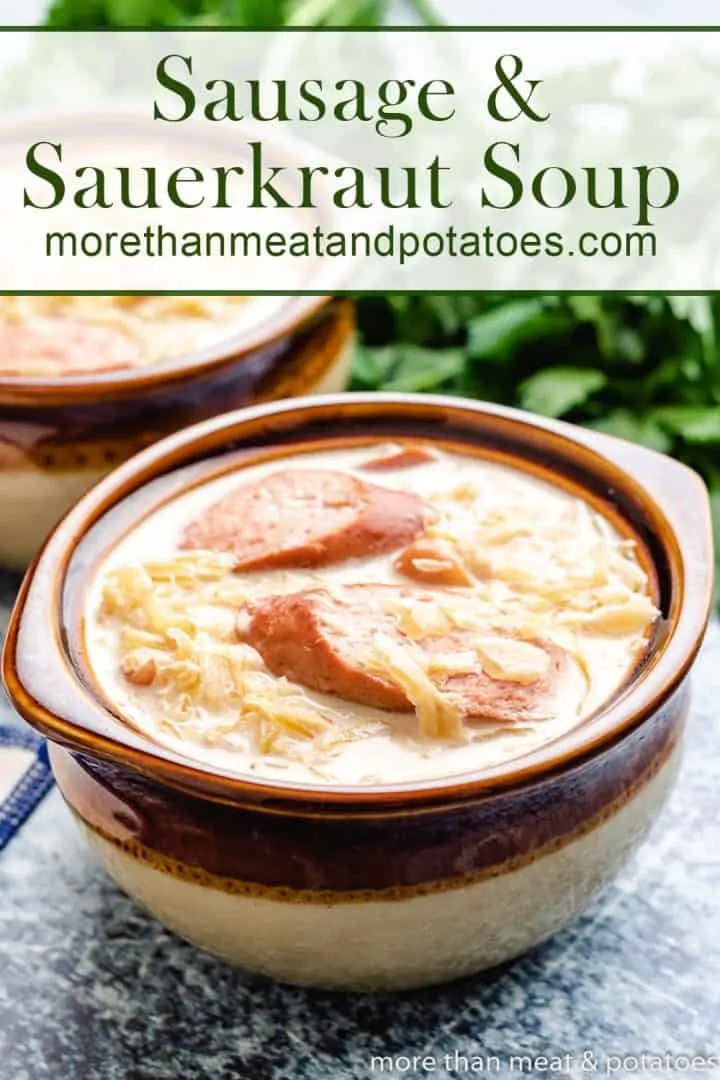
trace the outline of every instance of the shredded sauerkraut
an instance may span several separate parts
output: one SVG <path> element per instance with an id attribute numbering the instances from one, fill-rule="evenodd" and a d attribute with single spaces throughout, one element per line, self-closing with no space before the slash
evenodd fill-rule
<path id="1" fill-rule="evenodd" d="M 377 633 L 369 650 L 362 657 L 365 665 L 401 688 L 415 708 L 421 733 L 424 737 L 463 741 L 467 736 L 459 710 L 437 688 L 428 675 L 427 665 L 419 650 L 400 645 L 386 634 Z"/>
<path id="2" fill-rule="evenodd" d="M 219 746 L 251 746 L 262 755 L 294 756 L 298 742 L 313 741 L 322 752 L 336 744 L 376 733 L 385 726 L 381 723 L 350 724 L 352 718 L 341 711 L 309 700 L 301 688 L 267 673 L 256 650 L 237 641 L 234 630 L 236 608 L 251 596 L 238 577 L 231 574 L 232 556 L 200 552 L 180 555 L 171 560 L 129 564 L 109 573 L 103 583 L 100 619 L 120 623 L 121 672 L 133 687 L 151 689 L 163 714 L 159 725 L 176 735 Z M 290 590 L 293 578 L 287 577 L 284 585 Z"/>

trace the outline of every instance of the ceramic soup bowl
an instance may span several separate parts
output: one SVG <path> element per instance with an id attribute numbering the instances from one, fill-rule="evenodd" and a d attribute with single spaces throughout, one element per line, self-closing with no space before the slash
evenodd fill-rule
<path id="1" fill-rule="evenodd" d="M 11 622 L 3 659 L 5 684 L 16 709 L 50 739 L 53 768 L 62 794 L 87 838 L 117 883 L 176 933 L 234 964 L 292 983 L 368 990 L 415 987 L 457 978 L 507 961 L 552 935 L 579 913 L 611 881 L 656 820 L 676 777 L 689 694 L 688 675 L 701 643 L 711 604 L 712 551 L 707 494 L 698 476 L 669 458 L 606 436 L 500 407 L 441 397 L 352 394 L 255 406 L 184 429 L 140 453 L 100 482 L 55 529 L 24 582 Z M 592 502 L 634 538 L 649 570 L 661 616 L 643 655 L 607 702 L 580 723 L 532 750 L 488 768 L 428 779 L 360 785 L 281 781 L 209 764 L 157 742 L 128 722 L 95 684 L 80 643 L 90 575 L 121 536 L 162 500 L 182 491 L 207 468 L 270 453 L 281 460 L 307 441 L 329 447 L 396 438 L 423 438 L 536 472 Z"/>

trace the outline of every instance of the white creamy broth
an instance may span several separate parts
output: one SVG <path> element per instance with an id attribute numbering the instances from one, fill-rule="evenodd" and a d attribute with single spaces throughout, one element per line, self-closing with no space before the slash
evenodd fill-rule
<path id="1" fill-rule="evenodd" d="M 396 783 L 462 773 L 496 765 L 535 749 L 578 724 L 611 696 L 641 656 L 657 613 L 635 544 L 585 501 L 528 473 L 472 455 L 433 449 L 434 459 L 402 469 L 364 470 L 363 465 L 393 452 L 399 444 L 310 452 L 242 468 L 211 479 L 162 505 L 120 540 L 98 570 L 90 587 L 84 633 L 88 661 L 99 687 L 121 715 L 152 738 L 198 761 L 275 780 L 353 784 Z M 421 612 L 411 604 L 391 611 L 404 629 L 424 612 L 439 620 L 421 633 L 438 634 L 440 623 L 462 628 L 479 650 L 474 662 L 488 676 L 522 682 L 525 676 L 505 659 L 505 639 L 552 643 L 566 658 L 548 715 L 511 722 L 463 718 L 461 737 L 427 737 L 420 710 L 399 712 L 354 703 L 271 674 L 254 647 L 237 639 L 236 620 L 245 603 L 311 588 L 341 589 L 353 585 L 403 585 L 431 596 Z M 450 588 L 412 582 L 396 568 L 397 551 L 311 568 L 234 571 L 231 553 L 179 549 L 185 527 L 237 487 L 295 469 L 346 472 L 367 482 L 420 496 L 428 509 L 422 542 L 451 547 L 467 572 L 469 585 Z M 148 663 L 156 675 L 146 686 L 128 679 L 127 670 L 142 672 Z M 398 673 L 377 669 L 392 680 Z"/>

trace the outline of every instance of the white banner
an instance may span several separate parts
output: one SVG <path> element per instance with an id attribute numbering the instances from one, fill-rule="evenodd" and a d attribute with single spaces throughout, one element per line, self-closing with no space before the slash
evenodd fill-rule
<path id="1" fill-rule="evenodd" d="M 434 31 L 391 29 L 381 31 L 1 32 L 0 110 L 0 291 L 164 291 L 270 292 L 542 290 L 706 291 L 720 288 L 720 212 L 716 195 L 720 158 L 720 33 L 693 31 Z"/>

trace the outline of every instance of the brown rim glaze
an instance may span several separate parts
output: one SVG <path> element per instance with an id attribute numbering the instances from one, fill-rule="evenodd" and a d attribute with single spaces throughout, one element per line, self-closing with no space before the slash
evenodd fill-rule
<path id="1" fill-rule="evenodd" d="M 323 264 L 304 284 L 311 295 L 281 297 L 277 310 L 254 323 L 205 347 L 195 349 L 182 356 L 131 369 L 49 378 L 0 376 L 0 404 L 30 404 L 57 405 L 90 400 L 115 400 L 120 395 L 134 397 L 185 381 L 211 370 L 220 370 L 257 351 L 268 347 L 297 331 L 313 318 L 342 285 L 350 270 L 350 260 L 338 260 L 330 270 Z M 18 139 L 27 147 L 36 127 L 40 138 L 45 138 L 50 121 L 55 131 L 106 135 L 109 127 L 130 135 L 139 133 L 157 140 L 157 130 L 146 116 L 127 111 L 102 113 L 57 111 L 52 117 L 27 112 L 20 121 L 5 118 L 0 126 L 0 141 Z M 192 130 L 200 145 L 211 147 L 229 143 L 227 132 L 208 132 L 207 126 L 192 121 L 183 125 L 183 133 L 169 129 L 162 134 L 169 142 L 187 139 L 187 132 Z M 290 144 L 275 137 L 265 141 L 275 154 L 275 159 L 289 164 L 302 163 L 304 158 L 297 142 Z M 243 136 L 252 138 L 252 130 L 240 123 L 233 126 L 232 143 L 242 142 Z M 318 210 L 319 223 L 323 213 Z"/>
<path id="2" fill-rule="evenodd" d="M 68 805 L 87 827 L 130 855 L 158 865 L 177 876 L 207 877 L 207 883 L 218 885 L 218 878 L 263 890 L 274 888 L 328 897 L 328 890 L 345 896 L 356 889 L 392 892 L 425 888 L 434 891 L 513 871 L 569 844 L 612 818 L 621 809 L 633 801 L 672 759 L 677 760 L 690 692 L 686 683 L 649 722 L 592 759 L 514 791 L 428 806 L 361 811 L 321 807 L 277 814 L 255 806 L 229 806 L 185 794 L 122 767 L 51 746 L 50 759 L 61 791 Z M 362 853 L 362 858 L 346 856 L 348 852 Z"/>
<path id="3" fill-rule="evenodd" d="M 417 882 L 361 887 L 359 880 L 354 889 L 298 887 L 294 884 L 266 884 L 207 870 L 196 862 L 196 853 L 188 859 L 179 859 L 132 839 L 119 840 L 112 829 L 87 820 L 74 803 L 72 797 L 64 796 L 67 805 L 76 818 L 91 832 L 129 857 L 176 878 L 231 894 L 298 903 L 331 904 L 341 902 L 385 902 L 435 894 L 455 889 L 463 888 L 517 871 L 566 847 L 610 820 L 621 810 L 632 802 L 669 762 L 678 745 L 675 739 L 634 783 L 595 814 L 581 819 L 579 823 L 537 847 L 509 856 L 505 860 L 449 877 L 420 878 Z M 67 762 L 60 763 L 56 753 L 53 757 L 53 769 L 58 774 L 67 767 Z M 359 861 L 358 877 L 367 873 L 366 855 Z M 284 876 L 286 869 L 293 861 L 290 853 L 285 862 L 280 864 Z M 386 838 L 381 838 L 379 846 L 385 847 L 385 861 L 387 865 Z M 425 868 L 424 862 L 418 857 L 417 866 Z M 82 784 L 76 773 L 72 780 Z M 464 842 L 467 835 L 461 833 Z"/>
<path id="4" fill-rule="evenodd" d="M 591 756 L 642 723 L 664 703 L 684 678 L 699 648 L 710 611 L 712 578 L 712 547 L 707 494 L 696 474 L 663 455 L 600 434 L 504 408 L 451 398 L 382 394 L 345 394 L 253 407 L 196 425 L 158 443 L 116 470 L 82 499 L 52 534 L 24 581 L 11 620 L 3 656 L 3 677 L 13 703 L 27 720 L 57 742 L 84 753 L 124 764 L 177 788 L 229 803 L 264 803 L 276 808 L 306 806 L 361 808 L 444 802 L 523 784 Z M 485 446 L 543 466 L 616 510 L 647 547 L 656 569 L 664 630 L 634 677 L 601 712 L 539 749 L 493 768 L 420 782 L 366 787 L 273 782 L 234 774 L 189 760 L 125 725 L 99 701 L 70 657 L 66 613 L 87 574 L 88 550 L 82 548 L 92 527 L 134 493 L 150 498 L 149 483 L 185 466 L 184 482 L 175 482 L 180 491 L 210 457 L 245 447 L 292 446 L 299 441 L 337 438 L 339 434 L 385 437 L 415 434 Z"/>

